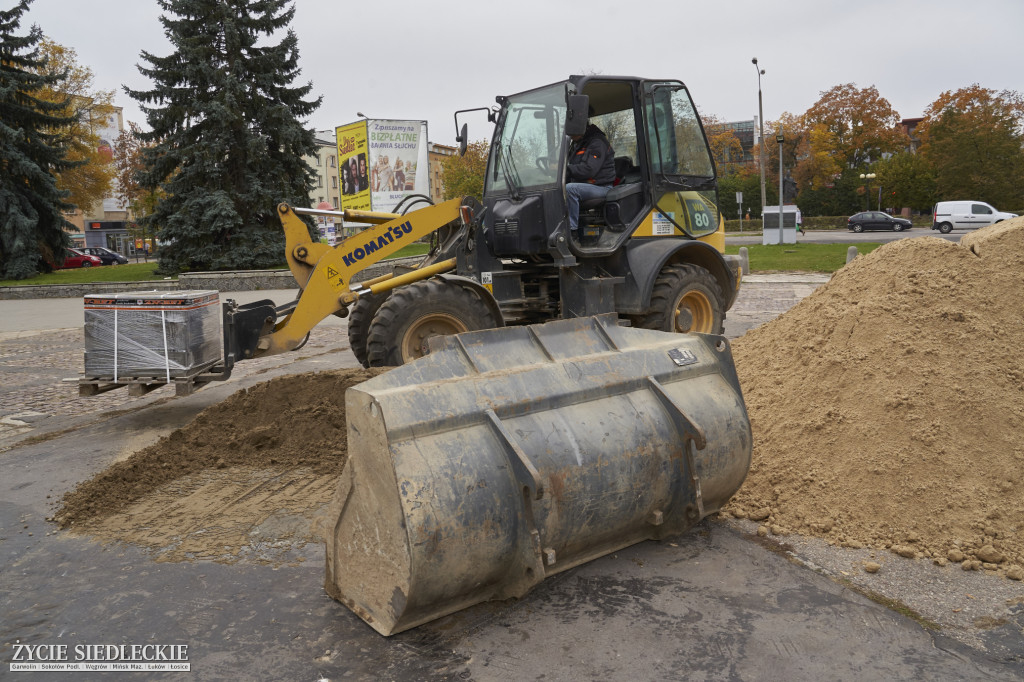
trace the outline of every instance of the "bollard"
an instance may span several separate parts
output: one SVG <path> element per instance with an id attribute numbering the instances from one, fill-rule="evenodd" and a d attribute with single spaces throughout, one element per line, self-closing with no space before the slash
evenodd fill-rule
<path id="1" fill-rule="evenodd" d="M 848 264 L 855 259 L 858 255 L 858 251 L 856 246 L 850 246 L 847 251 L 846 262 Z"/>
<path id="2" fill-rule="evenodd" d="M 749 253 L 747 247 L 741 246 L 738 251 L 738 254 L 740 258 L 742 271 L 742 275 L 746 275 L 750 273 L 749 260 Z"/>

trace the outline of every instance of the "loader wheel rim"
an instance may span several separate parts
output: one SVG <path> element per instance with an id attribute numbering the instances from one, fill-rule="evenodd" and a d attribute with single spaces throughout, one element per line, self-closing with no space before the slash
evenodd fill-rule
<path id="1" fill-rule="evenodd" d="M 401 343 L 402 355 L 406 361 L 423 357 L 429 353 L 428 344 L 429 339 L 436 336 L 447 336 L 468 331 L 468 327 L 459 319 L 451 315 L 440 313 L 434 313 L 418 319 L 410 325 Z"/>
<path id="2" fill-rule="evenodd" d="M 708 333 L 715 333 L 714 327 L 714 308 L 707 296 L 702 291 L 692 290 L 684 293 L 680 298 L 674 312 L 674 328 L 676 332 L 683 333 L 691 332 Z"/>

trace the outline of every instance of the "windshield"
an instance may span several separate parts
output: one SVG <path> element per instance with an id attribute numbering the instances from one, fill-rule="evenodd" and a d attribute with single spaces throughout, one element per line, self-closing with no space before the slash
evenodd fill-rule
<path id="1" fill-rule="evenodd" d="M 506 192 L 516 195 L 523 190 L 548 186 L 558 182 L 558 170 L 565 138 L 564 133 L 566 109 L 565 85 L 559 84 L 513 96 L 508 99 L 496 142 L 491 148 L 485 192 L 489 194 Z"/>

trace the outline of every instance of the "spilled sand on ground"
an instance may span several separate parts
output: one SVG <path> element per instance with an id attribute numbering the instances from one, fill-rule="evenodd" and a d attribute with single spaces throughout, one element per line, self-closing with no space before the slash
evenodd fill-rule
<path id="1" fill-rule="evenodd" d="M 746 481 L 725 512 L 762 523 L 759 533 L 812 535 L 841 546 L 886 549 L 905 557 L 930 558 L 941 565 L 957 561 L 966 569 L 984 569 L 1020 580 L 1024 575 L 1024 256 L 1024 217 L 970 233 L 957 244 L 935 237 L 897 240 L 853 261 L 789 311 L 734 341 L 733 351 L 754 434 L 753 464 Z"/>
<path id="2" fill-rule="evenodd" d="M 280 377 L 242 390 L 201 412 L 188 424 L 124 460 L 119 461 L 65 495 L 54 518 L 61 526 L 107 541 L 125 541 L 153 549 L 158 560 L 208 559 L 232 563 L 244 558 L 272 563 L 283 559 L 293 545 L 319 540 L 314 520 L 330 499 L 348 455 L 344 391 L 384 370 L 347 369 Z"/>

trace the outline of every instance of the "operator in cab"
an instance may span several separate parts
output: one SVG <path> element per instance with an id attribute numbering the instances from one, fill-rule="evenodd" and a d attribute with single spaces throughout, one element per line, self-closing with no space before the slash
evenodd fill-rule
<path id="1" fill-rule="evenodd" d="M 616 177 L 613 151 L 605 134 L 594 123 L 589 123 L 583 135 L 573 135 L 567 163 L 566 186 L 570 230 L 573 237 L 578 236 L 578 221 L 581 202 L 592 199 L 604 198 L 612 187 Z"/>

